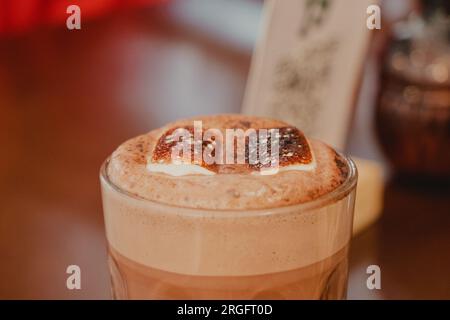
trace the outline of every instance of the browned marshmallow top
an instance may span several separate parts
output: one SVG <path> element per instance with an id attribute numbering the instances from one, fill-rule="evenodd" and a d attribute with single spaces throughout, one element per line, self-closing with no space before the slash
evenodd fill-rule
<path id="1" fill-rule="evenodd" d="M 209 128 L 214 133 L 220 132 L 221 137 L 227 137 L 227 129 L 232 131 L 230 136 L 232 141 L 231 154 L 232 164 L 227 163 L 226 150 L 226 141 L 219 141 L 216 137 L 202 138 L 208 128 L 197 128 L 200 137 L 196 140 L 196 130 L 194 126 L 180 127 L 176 124 L 161 134 L 154 148 L 149 162 L 156 164 L 168 164 L 173 163 L 172 149 L 179 143 L 186 143 L 189 150 L 187 158 L 189 163 L 196 164 L 213 172 L 221 174 L 259 172 L 261 168 L 268 168 L 275 163 L 281 167 L 299 164 L 312 164 L 313 158 L 309 144 L 303 133 L 294 127 L 254 128 L 249 127 L 249 122 L 237 122 L 235 128 Z M 223 150 L 218 157 L 222 162 L 207 163 L 202 156 L 196 159 L 195 155 L 202 155 L 210 150 L 211 157 L 215 157 L 217 149 Z M 274 156 L 275 150 L 272 150 L 272 137 L 277 138 L 278 160 Z M 238 148 L 239 144 L 236 130 L 241 130 L 242 140 L 241 149 Z M 176 134 L 182 130 L 190 137 L 181 136 L 175 139 Z M 264 139 L 266 144 L 266 149 L 262 149 L 260 143 Z M 245 132 L 254 133 L 254 143 L 252 144 L 252 138 Z M 239 154 L 242 154 L 243 163 L 238 162 Z M 250 161 L 253 154 L 255 159 L 262 159 L 255 161 Z M 264 136 L 257 136 L 264 130 Z"/>
<path id="2" fill-rule="evenodd" d="M 121 145 L 112 155 L 107 173 L 111 181 L 120 188 L 140 197 L 165 204 L 192 208 L 215 209 L 258 209 L 278 207 L 302 203 L 310 201 L 330 192 L 343 183 L 349 172 L 346 163 L 332 148 L 316 140 L 308 140 L 299 129 L 277 120 L 241 115 L 218 115 L 216 116 L 206 116 L 174 122 L 128 141 Z M 279 137 L 279 167 L 292 170 L 283 171 L 270 175 L 257 175 L 262 163 L 248 164 L 248 150 L 245 156 L 246 164 L 199 164 L 210 171 L 212 175 L 192 174 L 177 176 L 149 170 L 146 164 L 167 164 L 171 162 L 171 150 L 175 143 L 171 138 L 176 129 L 183 128 L 193 133 L 195 121 L 202 121 L 202 132 L 212 127 L 224 133 L 226 129 L 268 129 L 278 129 Z M 211 144 L 210 140 L 201 142 L 202 152 Z M 296 170 L 295 164 L 305 168 L 305 170 Z"/>

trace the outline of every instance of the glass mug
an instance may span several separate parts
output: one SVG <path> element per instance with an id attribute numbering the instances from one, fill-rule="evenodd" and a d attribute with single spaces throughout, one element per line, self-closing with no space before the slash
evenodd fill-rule
<path id="1" fill-rule="evenodd" d="M 333 191 L 309 202 L 296 205 L 270 209 L 248 210 L 211 210 L 184 208 L 158 203 L 133 195 L 113 184 L 107 176 L 108 158 L 102 166 L 100 175 L 113 298 L 118 299 L 342 299 L 346 297 L 348 269 L 348 253 L 352 230 L 357 171 L 351 159 L 343 157 L 349 170 L 346 180 Z"/>

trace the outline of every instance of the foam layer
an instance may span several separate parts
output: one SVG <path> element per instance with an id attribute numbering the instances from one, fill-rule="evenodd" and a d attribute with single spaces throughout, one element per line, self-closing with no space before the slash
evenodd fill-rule
<path id="1" fill-rule="evenodd" d="M 124 256 L 140 264 L 156 269 L 179 274 L 210 276 L 239 276 L 258 275 L 288 271 L 308 266 L 326 259 L 348 245 L 351 236 L 354 192 L 345 195 L 340 199 L 315 209 L 304 210 L 299 206 L 286 207 L 256 211 L 222 211 L 178 208 L 143 200 L 119 192 L 102 178 L 103 203 L 107 238 L 111 247 Z"/>
<path id="2" fill-rule="evenodd" d="M 132 260 L 152 268 L 181 274 L 221 276 L 252 275 L 280 272 L 308 266 L 331 256 L 346 246 L 350 240 L 354 199 L 354 188 L 349 188 L 346 192 L 316 208 L 308 208 L 304 203 L 318 198 L 336 189 L 346 180 L 350 168 L 347 162 L 332 149 L 321 142 L 310 140 L 316 164 L 315 169 L 308 171 L 287 171 L 268 176 L 255 175 L 248 171 L 235 172 L 233 167 L 222 167 L 218 173 L 211 176 L 203 175 L 175 176 L 147 171 L 146 167 L 149 154 L 160 136 L 167 128 L 193 122 L 187 119 L 127 141 L 115 151 L 103 172 L 101 180 L 106 231 L 109 244 L 119 253 Z M 197 118 L 214 127 L 220 126 L 235 128 L 238 124 L 249 127 L 254 126 L 260 127 L 283 126 L 287 124 L 274 120 L 235 115 Z M 121 189 L 133 195 L 123 193 Z"/>
<path id="3" fill-rule="evenodd" d="M 270 208 L 291 205 L 310 201 L 332 191 L 344 181 L 347 175 L 347 168 L 339 155 L 332 149 L 326 145 L 316 140 L 308 140 L 314 156 L 314 163 L 306 164 L 307 170 L 290 170 L 286 167 L 277 174 L 265 176 L 252 174 L 248 169 L 233 165 L 221 165 L 216 174 L 212 175 L 199 174 L 176 176 L 169 175 L 162 172 L 152 172 L 148 170 L 147 163 L 160 137 L 168 130 L 175 127 L 185 127 L 192 124 L 194 120 L 201 120 L 206 127 L 215 128 L 275 128 L 288 126 L 285 122 L 241 115 L 221 115 L 223 116 L 202 117 L 170 123 L 166 126 L 130 140 L 121 145 L 113 154 L 108 169 L 108 175 L 114 184 L 131 193 L 152 201 L 183 207 L 210 209 L 255 209 Z"/>

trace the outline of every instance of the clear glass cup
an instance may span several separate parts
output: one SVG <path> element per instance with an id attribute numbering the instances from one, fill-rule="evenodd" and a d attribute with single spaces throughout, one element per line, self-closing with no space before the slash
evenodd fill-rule
<path id="1" fill-rule="evenodd" d="M 129 193 L 111 182 L 107 175 L 108 158 L 103 165 L 100 174 L 113 297 L 117 299 L 342 299 L 346 297 L 349 245 L 351 240 L 357 171 L 351 159 L 344 157 L 349 173 L 343 184 L 333 191 L 307 203 L 270 209 L 252 210 L 210 210 L 183 208 L 150 201 Z"/>

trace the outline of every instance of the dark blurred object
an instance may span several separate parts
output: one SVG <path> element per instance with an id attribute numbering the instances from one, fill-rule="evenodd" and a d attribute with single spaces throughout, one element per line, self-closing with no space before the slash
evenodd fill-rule
<path id="1" fill-rule="evenodd" d="M 69 5 L 79 5 L 82 19 L 87 19 L 103 15 L 114 10 L 140 6 L 144 6 L 169 1 L 167 0 L 28 0 L 24 1 L 10 0 L 0 0 L 0 36 L 20 34 L 44 25 L 65 25 L 65 22 L 69 15 L 66 11 Z"/>
<path id="2" fill-rule="evenodd" d="M 417 177 L 450 178 L 450 37 L 449 1 L 437 1 L 423 1 L 420 15 L 412 13 L 407 20 L 396 24 L 393 31 L 393 39 L 388 48 L 382 73 L 379 100 L 376 116 L 376 122 L 377 132 L 382 149 L 396 172 Z"/>
<path id="3" fill-rule="evenodd" d="M 437 10 L 444 14 L 449 15 L 450 13 L 450 1 L 446 0 L 423 0 L 419 2 L 421 3 L 420 8 L 422 12 L 422 15 L 426 20 L 433 19 L 435 14 Z"/>

